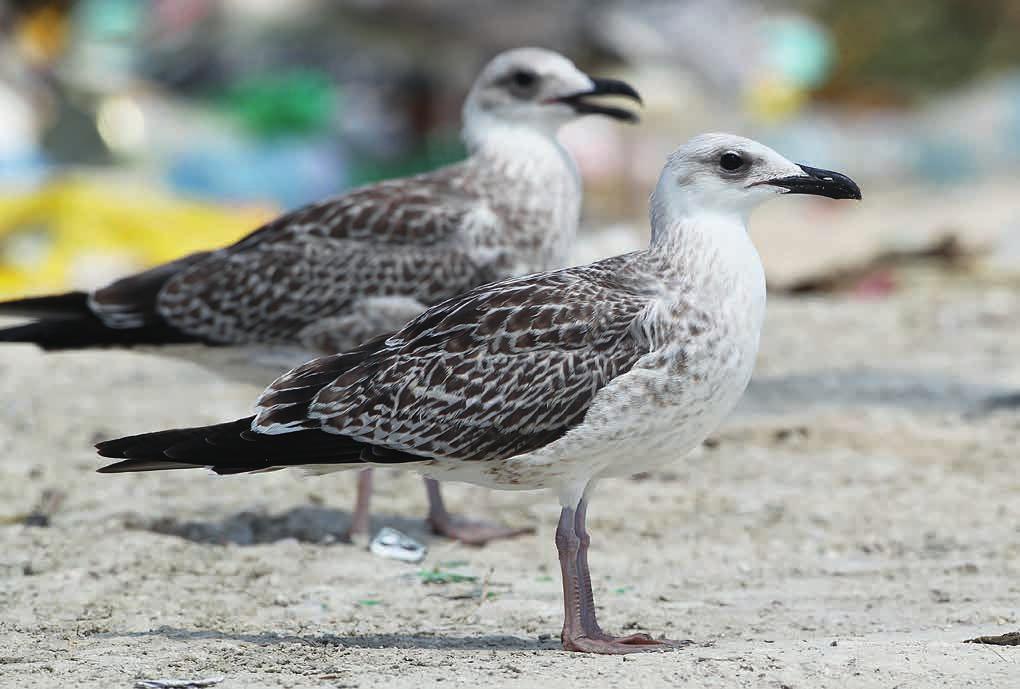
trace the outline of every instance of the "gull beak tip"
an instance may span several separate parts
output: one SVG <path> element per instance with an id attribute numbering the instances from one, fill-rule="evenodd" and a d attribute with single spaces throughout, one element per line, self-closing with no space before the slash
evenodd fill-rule
<path id="1" fill-rule="evenodd" d="M 803 173 L 773 180 L 768 183 L 785 189 L 786 193 L 815 195 L 835 199 L 862 200 L 862 194 L 859 186 L 849 177 L 837 172 L 812 167 L 804 165 L 798 165 Z"/>
<path id="2" fill-rule="evenodd" d="M 601 115 L 632 124 L 638 123 L 640 119 L 636 113 L 624 108 L 599 104 L 588 100 L 589 97 L 608 96 L 619 96 L 635 102 L 643 106 L 643 101 L 638 91 L 625 82 L 620 80 L 588 76 L 593 85 L 590 90 L 569 95 L 556 100 L 571 106 L 579 115 L 594 114 Z"/>

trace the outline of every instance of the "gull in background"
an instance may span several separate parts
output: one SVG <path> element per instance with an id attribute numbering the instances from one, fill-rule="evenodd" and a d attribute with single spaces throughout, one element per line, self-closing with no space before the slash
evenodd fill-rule
<path id="1" fill-rule="evenodd" d="M 463 107 L 463 136 L 470 153 L 465 161 L 424 174 L 372 184 L 288 213 L 225 249 L 194 254 L 125 278 L 91 293 L 77 292 L 0 303 L 0 314 L 33 317 L 36 321 L 0 331 L 0 342 L 32 342 L 47 350 L 111 347 L 160 346 L 160 353 L 207 360 L 210 349 L 224 345 L 284 346 L 292 349 L 271 376 L 314 356 L 349 350 L 380 334 L 392 333 L 428 307 L 488 281 L 565 266 L 579 223 L 581 184 L 571 157 L 555 138 L 559 128 L 585 114 L 597 114 L 625 121 L 637 121 L 630 111 L 592 101 L 596 95 L 617 95 L 641 102 L 636 90 L 621 81 L 589 77 L 559 53 L 536 48 L 519 48 L 498 55 L 481 71 Z M 532 531 L 458 519 L 447 513 L 436 483 L 427 480 L 430 525 L 435 532 L 472 544 Z M 372 473 L 361 473 L 350 534 L 362 538 L 368 534 Z M 263 386 L 272 378 L 263 367 L 233 374 Z M 214 357 L 211 367 L 226 374 L 234 366 Z"/>
<path id="2" fill-rule="evenodd" d="M 484 285 L 431 308 L 392 336 L 379 338 L 352 351 L 314 360 L 282 376 L 259 397 L 255 416 L 213 426 L 163 431 L 99 443 L 100 455 L 123 460 L 99 471 L 121 472 L 208 467 L 222 475 L 303 465 L 321 471 L 373 465 L 409 468 L 436 479 L 463 481 L 502 490 L 546 489 L 557 495 L 562 508 L 555 539 L 562 571 L 565 611 L 562 640 L 565 650 L 613 654 L 666 648 L 675 644 L 640 633 L 618 638 L 603 631 L 597 621 L 587 558 L 586 510 L 598 481 L 649 470 L 694 449 L 734 407 L 749 381 L 756 358 L 766 302 L 765 272 L 745 226 L 750 211 L 763 201 L 788 192 L 860 200 L 858 185 L 841 174 L 795 164 L 762 144 L 733 135 L 709 134 L 694 138 L 669 157 L 651 199 L 651 247 L 582 266 Z"/>

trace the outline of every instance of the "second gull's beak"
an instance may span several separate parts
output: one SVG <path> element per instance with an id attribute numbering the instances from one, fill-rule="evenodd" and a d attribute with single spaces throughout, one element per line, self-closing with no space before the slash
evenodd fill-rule
<path id="1" fill-rule="evenodd" d="M 589 101 L 589 97 L 608 95 L 622 96 L 641 104 L 643 100 L 635 89 L 623 81 L 612 79 L 589 77 L 593 84 L 593 88 L 589 90 L 554 99 L 553 102 L 559 102 L 569 105 L 579 114 L 598 114 L 624 121 L 634 123 L 638 122 L 638 115 L 624 108 L 602 105 Z"/>

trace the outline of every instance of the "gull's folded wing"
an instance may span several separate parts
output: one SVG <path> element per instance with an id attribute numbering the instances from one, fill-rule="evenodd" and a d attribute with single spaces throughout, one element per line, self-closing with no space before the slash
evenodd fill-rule
<path id="1" fill-rule="evenodd" d="M 493 278 L 491 264 L 478 258 L 464 242 L 465 233 L 485 234 L 497 220 L 482 201 L 469 198 L 449 185 L 450 167 L 426 175 L 372 185 L 283 215 L 231 246 L 214 252 L 195 254 L 117 281 L 85 298 L 81 292 L 0 304 L 0 312 L 40 318 L 37 322 L 0 331 L 0 341 L 34 342 L 47 349 L 201 342 L 208 344 L 291 343 L 304 327 L 340 312 L 355 299 L 403 295 L 429 305 Z"/>
<path id="2" fill-rule="evenodd" d="M 467 460 L 503 458 L 539 449 L 581 422 L 597 392 L 610 381 L 629 370 L 650 347 L 636 321 L 649 302 L 647 296 L 624 288 L 615 280 L 621 258 L 598 263 L 484 286 L 431 308 L 354 366 L 330 370 L 330 358 L 315 360 L 278 379 L 260 398 L 254 428 L 263 433 L 278 434 L 293 430 L 318 428 L 377 447 L 429 457 Z"/>

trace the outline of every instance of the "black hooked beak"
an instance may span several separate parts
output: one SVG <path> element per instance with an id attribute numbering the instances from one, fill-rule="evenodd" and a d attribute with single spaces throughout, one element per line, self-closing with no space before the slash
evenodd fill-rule
<path id="1" fill-rule="evenodd" d="M 787 189 L 790 193 L 818 195 L 836 199 L 847 199 L 862 200 L 861 190 L 853 180 L 846 176 L 836 172 L 799 165 L 804 174 L 791 176 L 769 180 L 766 184 Z"/>
<path id="2" fill-rule="evenodd" d="M 619 120 L 634 123 L 639 121 L 638 115 L 623 108 L 601 105 L 588 101 L 587 98 L 595 96 L 614 95 L 626 97 L 642 105 L 642 99 L 636 90 L 628 84 L 620 80 L 590 77 L 594 87 L 590 90 L 555 99 L 555 101 L 569 105 L 579 114 L 601 114 Z"/>

